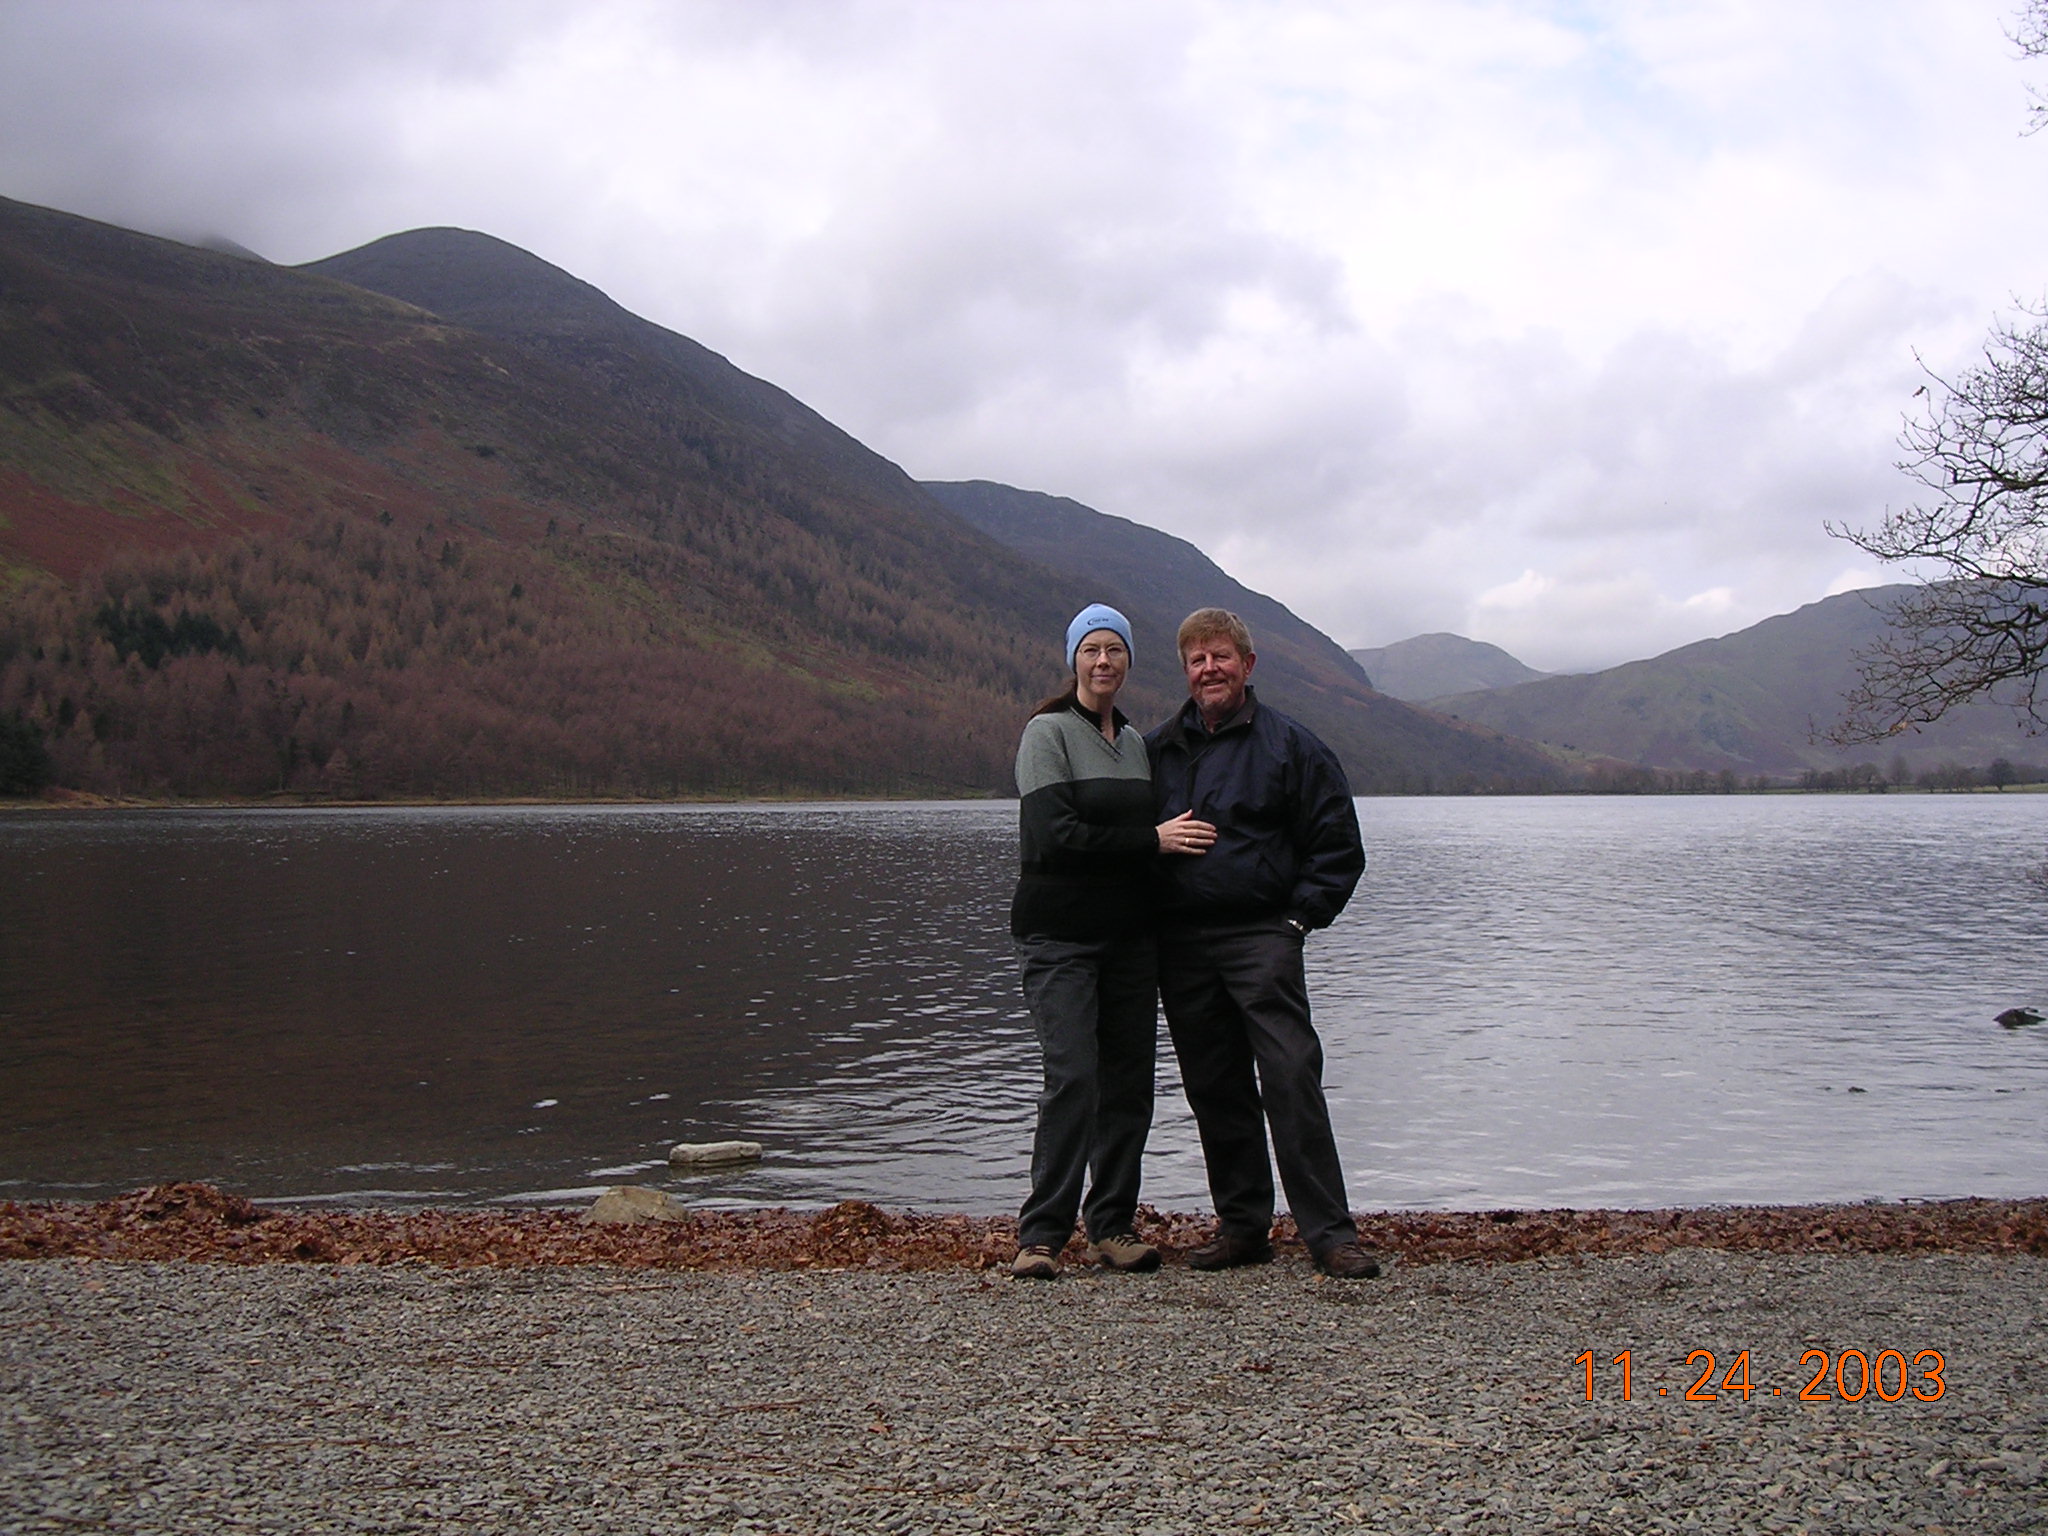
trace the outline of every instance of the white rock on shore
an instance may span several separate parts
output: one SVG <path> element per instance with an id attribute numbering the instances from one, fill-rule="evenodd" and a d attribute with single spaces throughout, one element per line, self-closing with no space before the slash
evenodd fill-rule
<path id="1" fill-rule="evenodd" d="M 618 1225 L 651 1222 L 679 1222 L 687 1219 L 688 1208 L 665 1191 L 639 1186 L 618 1186 L 607 1190 L 585 1215 L 584 1220 L 592 1224 Z"/>

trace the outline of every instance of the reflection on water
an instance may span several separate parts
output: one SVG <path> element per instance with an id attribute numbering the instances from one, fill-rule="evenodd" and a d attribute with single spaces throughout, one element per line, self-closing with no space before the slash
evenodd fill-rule
<path id="1" fill-rule="evenodd" d="M 1023 1194 L 1037 1068 L 1006 931 L 1014 805 L 886 805 L 16 814 L 0 824 L 0 1195 L 90 1198 L 164 1178 L 203 1177 L 258 1196 L 384 1203 L 577 1198 L 613 1182 L 661 1183 L 697 1200 L 1012 1210 Z M 1361 801 L 1371 868 L 1352 909 L 1311 947 L 1312 981 L 1353 1201 L 1362 1208 L 1703 1203 L 2048 1192 L 2048 1031 L 2007 1033 L 1990 1022 L 2002 1007 L 2047 999 L 2048 908 L 2020 879 L 2048 839 L 2048 796 Z M 1183 1210 L 1208 1204 L 1169 1052 L 1163 1050 L 1160 1110 L 1144 1196 Z M 673 1179 L 662 1156 L 670 1142 L 742 1136 L 768 1144 L 765 1163 L 736 1173 Z"/>

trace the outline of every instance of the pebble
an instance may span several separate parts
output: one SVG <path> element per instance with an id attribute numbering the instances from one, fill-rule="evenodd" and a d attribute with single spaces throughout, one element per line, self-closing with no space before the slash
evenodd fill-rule
<path id="1" fill-rule="evenodd" d="M 1300 1260 L 1211 1276 L 1176 1267 L 1142 1277 L 1078 1270 L 1050 1285 L 964 1271 L 698 1274 L 580 1267 L 512 1269 L 42 1262 L 0 1263 L 0 1530 L 416 1532 L 1213 1532 L 1217 1531 L 1998 1533 L 2040 1529 L 2048 1500 L 2048 1259 L 2004 1256 L 1759 1256 L 1689 1249 L 1660 1256 L 1402 1267 L 1376 1283 L 1322 1281 Z M 1800 1401 L 1806 1351 L 1904 1355 L 1861 1401 Z M 1714 1352 L 1713 1401 L 1686 1401 L 1700 1349 Z M 1747 1349 L 1751 1395 L 1719 1386 Z M 1940 1396 L 1934 1390 L 1924 1349 L 1941 1351 Z M 1613 1357 L 1630 1354 L 1629 1400 Z"/>

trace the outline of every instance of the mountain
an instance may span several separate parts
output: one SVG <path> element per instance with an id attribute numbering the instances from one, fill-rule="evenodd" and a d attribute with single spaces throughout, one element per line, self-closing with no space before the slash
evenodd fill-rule
<path id="1" fill-rule="evenodd" d="M 1884 636 L 1889 604 L 1910 588 L 1889 587 L 1838 595 L 1771 618 L 1729 636 L 1698 642 L 1649 659 L 1590 674 L 1551 677 L 1504 688 L 1435 699 L 1431 707 L 1581 756 L 1663 769 L 1780 776 L 1866 763 L 1918 772 L 1949 763 L 1980 766 L 2000 757 L 2036 763 L 2048 758 L 2048 741 L 2023 733 L 2010 710 L 1984 703 L 1963 707 L 1931 726 L 1881 745 L 1841 749 L 1813 740 L 1840 718 L 1843 698 L 1856 681 L 1855 655 Z"/>
<path id="2" fill-rule="evenodd" d="M 1529 667 L 1499 647 L 1448 633 L 1433 633 L 1416 636 L 1385 647 L 1349 650 L 1348 655 L 1362 667 L 1379 690 L 1402 700 L 1421 701 L 1471 691 L 1506 687 L 1550 675 Z"/>
<path id="3" fill-rule="evenodd" d="M 595 287 L 519 248 L 479 232 L 431 227 L 385 238 L 349 252 L 307 264 L 302 270 L 405 301 L 469 332 L 502 340 L 603 392 L 634 433 L 633 448 L 643 455 L 651 442 L 669 450 L 671 471 L 697 469 L 692 459 L 709 459 L 756 477 L 771 470 L 795 477 L 822 502 L 811 515 L 871 516 L 882 509 L 908 510 L 916 538 L 933 540 L 940 559 L 961 561 L 959 531 L 934 518 L 908 475 L 785 392 L 744 372 L 703 345 L 630 313 Z M 888 518 L 888 532 L 898 532 L 904 519 Z M 984 549 L 965 559 L 978 567 Z"/>
<path id="4" fill-rule="evenodd" d="M 1538 788 L 1559 782 L 1558 765 L 1526 744 L 1443 719 L 1375 691 L 1355 662 L 1333 641 L 1273 599 L 1242 586 L 1185 540 L 1064 498 L 983 481 L 925 482 L 925 489 L 963 518 L 1035 562 L 1092 582 L 1090 591 L 1122 608 L 1134 627 L 1133 679 L 1169 696 L 1175 708 L 1186 695 L 1174 645 L 1178 624 L 1194 608 L 1219 605 L 1240 614 L 1251 630 L 1257 661 L 1254 682 L 1262 697 L 1304 722 L 1342 756 L 1355 786 L 1363 791 L 1445 789 L 1476 786 Z"/>
<path id="5" fill-rule="evenodd" d="M 0 199 L 0 722 L 41 742 L 58 784 L 107 793 L 392 795 L 1005 792 L 1022 713 L 1058 679 L 1057 636 L 1099 584 L 993 538 L 798 400 L 527 252 L 473 231 L 421 229 L 294 270 Z M 1364 789 L 1498 784 L 1545 761 L 1474 728 L 1446 728 L 1370 694 L 1338 652 L 1330 706 L 1353 717 L 1332 735 Z M 1135 716 L 1161 715 L 1182 693 L 1149 672 L 1128 696 Z"/>
<path id="6" fill-rule="evenodd" d="M 401 289 L 396 297 L 330 276 L 184 246 L 18 203 L 0 204 L 0 715 L 18 710 L 46 735 L 58 782 L 96 790 L 171 793 L 671 793 L 683 790 L 1000 791 L 1008 785 L 1017 719 L 1042 682 L 1046 641 L 1084 599 L 1080 583 L 1028 563 L 945 511 L 904 474 L 782 392 L 624 311 L 566 273 L 490 237 L 440 229 L 396 237 L 324 264 Z M 471 325 L 411 302 L 413 291 L 474 317 Z"/>
<path id="7" fill-rule="evenodd" d="M 266 262 L 267 258 L 225 236 L 211 235 L 185 242 L 200 248 L 238 257 L 249 261 Z"/>

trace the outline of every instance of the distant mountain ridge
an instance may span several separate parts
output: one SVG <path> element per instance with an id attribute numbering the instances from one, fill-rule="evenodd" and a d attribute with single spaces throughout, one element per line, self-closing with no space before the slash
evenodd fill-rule
<path id="1" fill-rule="evenodd" d="M 2024 734 L 2010 710 L 1989 702 L 1963 706 L 1931 726 L 1881 744 L 1842 749 L 1816 739 L 1840 718 L 1843 698 L 1857 681 L 1856 655 L 1886 635 L 1888 606 L 1907 587 L 1889 587 L 1840 594 L 1720 637 L 1596 673 L 1550 677 L 1503 688 L 1438 697 L 1429 706 L 1585 759 L 1603 759 L 1650 768 L 1778 776 L 1871 763 L 1889 769 L 1895 760 L 1916 773 L 1949 762 L 1977 766 L 1997 759 L 2048 763 L 2048 739 Z"/>
<path id="2" fill-rule="evenodd" d="M 1406 701 L 1423 701 L 1476 690 L 1505 687 L 1551 675 L 1530 667 L 1499 647 L 1450 633 L 1436 632 L 1409 638 L 1386 647 L 1353 649 L 1347 653 L 1364 669 L 1379 690 Z"/>

